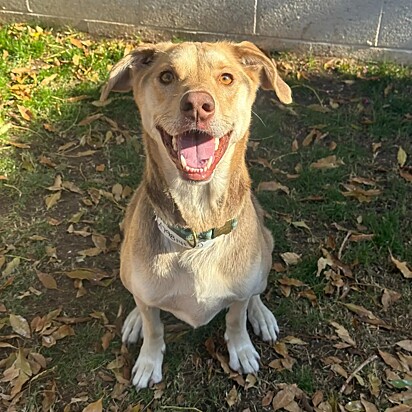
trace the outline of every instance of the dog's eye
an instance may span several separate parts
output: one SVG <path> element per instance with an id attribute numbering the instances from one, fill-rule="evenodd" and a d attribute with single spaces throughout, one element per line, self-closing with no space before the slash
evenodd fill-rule
<path id="1" fill-rule="evenodd" d="M 224 85 L 230 85 L 233 81 L 234 80 L 232 75 L 228 73 L 222 73 L 219 78 L 219 82 L 223 84 Z"/>
<path id="2" fill-rule="evenodd" d="M 174 74 L 170 71 L 165 71 L 161 73 L 159 78 L 161 83 L 166 84 L 170 84 L 174 79 Z"/>

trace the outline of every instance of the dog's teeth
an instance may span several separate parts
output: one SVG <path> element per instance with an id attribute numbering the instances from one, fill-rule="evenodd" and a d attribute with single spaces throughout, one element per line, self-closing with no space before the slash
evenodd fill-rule
<path id="1" fill-rule="evenodd" d="M 207 170 L 211 167 L 213 160 L 213 156 L 211 156 L 208 160 L 206 167 L 206 171 Z"/>
<path id="2" fill-rule="evenodd" d="M 178 150 L 177 142 L 177 138 L 176 137 L 172 137 L 172 146 L 174 151 L 177 152 Z"/>
<path id="3" fill-rule="evenodd" d="M 219 138 L 215 138 L 215 151 L 218 150 L 219 144 Z"/>
<path id="4" fill-rule="evenodd" d="M 185 169 L 187 168 L 187 165 L 185 157 L 182 154 L 180 157 L 181 164 L 184 170 Z"/>

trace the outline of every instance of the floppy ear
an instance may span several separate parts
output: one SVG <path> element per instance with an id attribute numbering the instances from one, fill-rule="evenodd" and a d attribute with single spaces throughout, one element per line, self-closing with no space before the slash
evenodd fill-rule
<path id="1" fill-rule="evenodd" d="M 150 65 L 153 61 L 156 50 L 153 46 L 141 46 L 129 54 L 122 58 L 119 62 L 115 64 L 110 72 L 108 81 L 101 91 L 100 101 L 106 100 L 110 92 L 110 91 L 121 92 L 127 92 L 132 90 L 134 72 L 143 67 Z"/>
<path id="2" fill-rule="evenodd" d="M 260 70 L 260 84 L 263 89 L 268 90 L 274 90 L 279 99 L 283 103 L 288 104 L 292 102 L 291 91 L 290 87 L 282 80 L 278 74 L 275 61 L 266 56 L 261 50 L 252 43 L 247 41 L 245 41 L 236 45 L 238 55 L 242 63 L 246 66 Z"/>

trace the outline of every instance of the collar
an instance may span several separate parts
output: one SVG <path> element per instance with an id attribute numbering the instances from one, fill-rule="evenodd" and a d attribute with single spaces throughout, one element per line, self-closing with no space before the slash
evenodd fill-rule
<path id="1" fill-rule="evenodd" d="M 178 226 L 168 226 L 160 217 L 155 214 L 155 219 L 159 229 L 163 234 L 166 237 L 170 240 L 186 248 L 202 248 L 210 245 L 213 241 L 213 240 L 219 236 L 229 234 L 232 230 L 236 228 L 238 222 L 236 218 L 228 220 L 222 227 L 214 228 L 204 232 L 196 233 L 191 229 Z"/>

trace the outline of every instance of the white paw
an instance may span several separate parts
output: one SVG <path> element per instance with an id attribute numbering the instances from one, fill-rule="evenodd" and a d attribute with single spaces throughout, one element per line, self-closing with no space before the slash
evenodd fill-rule
<path id="1" fill-rule="evenodd" d="M 163 355 L 165 348 L 164 344 L 157 349 L 152 347 L 148 349 L 143 345 L 141 351 L 132 371 L 133 380 L 131 381 L 137 390 L 148 387 L 154 384 L 159 383 L 162 379 L 162 369 Z"/>
<path id="2" fill-rule="evenodd" d="M 248 319 L 252 326 L 254 333 L 262 338 L 263 341 L 271 342 L 275 342 L 279 333 L 279 328 L 276 319 L 272 313 L 261 301 L 259 296 L 254 296 L 251 300 L 248 307 Z"/>
<path id="3" fill-rule="evenodd" d="M 142 336 L 142 320 L 139 309 L 136 306 L 129 314 L 125 320 L 122 329 L 122 342 L 126 344 L 131 344 L 137 342 L 140 336 Z"/>
<path id="4" fill-rule="evenodd" d="M 229 365 L 232 370 L 247 374 L 256 374 L 259 369 L 259 361 L 260 357 L 247 334 L 248 333 L 230 336 L 226 331 L 225 337 L 227 344 L 230 360 Z"/>

